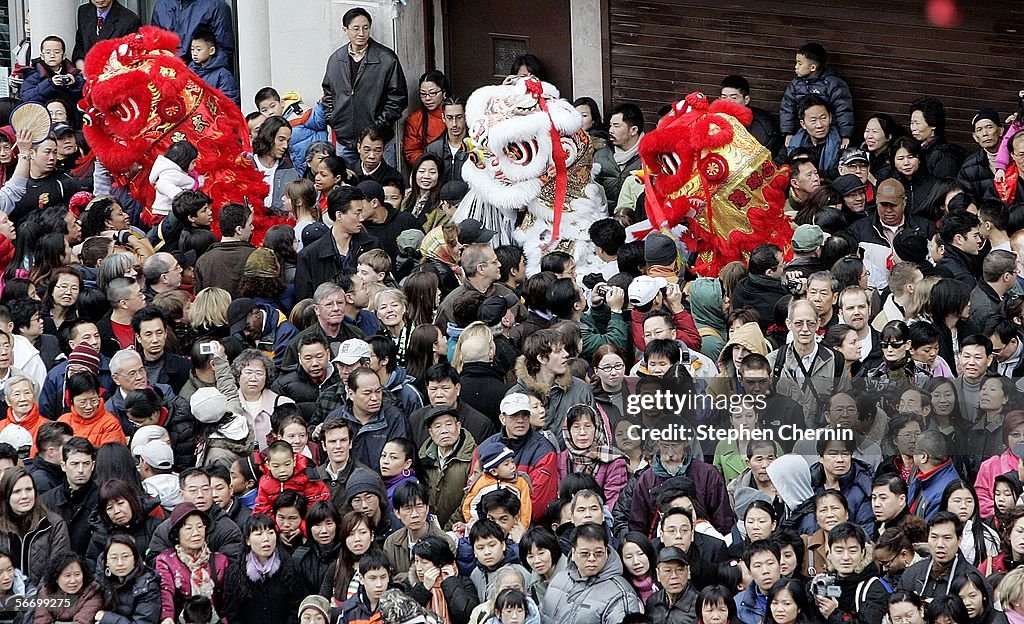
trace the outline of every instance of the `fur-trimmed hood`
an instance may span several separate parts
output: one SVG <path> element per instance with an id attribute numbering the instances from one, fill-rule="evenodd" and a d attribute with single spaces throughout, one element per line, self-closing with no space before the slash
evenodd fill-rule
<path id="1" fill-rule="evenodd" d="M 515 370 L 519 383 L 523 388 L 537 393 L 543 398 L 548 397 L 554 387 L 548 386 L 537 380 L 535 376 L 528 373 L 525 357 L 521 355 L 516 359 Z M 555 381 L 555 386 L 559 387 L 563 392 L 567 392 L 572 386 L 572 376 L 569 371 L 557 377 Z"/>

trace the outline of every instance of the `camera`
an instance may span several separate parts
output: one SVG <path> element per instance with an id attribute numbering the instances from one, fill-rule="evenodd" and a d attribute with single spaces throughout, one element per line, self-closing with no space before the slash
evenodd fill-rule
<path id="1" fill-rule="evenodd" d="M 596 287 L 595 287 L 594 291 L 596 295 L 602 297 L 606 297 L 609 290 L 609 286 L 605 285 L 601 285 Z"/>
<path id="2" fill-rule="evenodd" d="M 214 343 L 210 342 L 200 344 L 200 355 L 213 355 L 216 353 Z"/>
<path id="3" fill-rule="evenodd" d="M 811 595 L 815 596 L 839 598 L 841 595 L 841 588 L 835 584 L 836 579 L 835 576 L 826 574 L 817 574 L 810 582 Z"/>

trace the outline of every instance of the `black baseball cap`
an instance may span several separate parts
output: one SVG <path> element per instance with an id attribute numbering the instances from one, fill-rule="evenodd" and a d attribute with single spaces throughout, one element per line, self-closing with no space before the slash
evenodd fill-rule
<path id="1" fill-rule="evenodd" d="M 465 245 L 477 243 L 488 243 L 496 235 L 495 231 L 484 228 L 479 220 L 475 219 L 466 219 L 459 223 L 459 231 L 458 240 L 461 244 Z"/>

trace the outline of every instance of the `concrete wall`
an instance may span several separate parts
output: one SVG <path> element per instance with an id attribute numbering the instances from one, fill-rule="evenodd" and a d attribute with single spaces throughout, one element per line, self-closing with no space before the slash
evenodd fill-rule
<path id="1" fill-rule="evenodd" d="M 605 61 L 602 52 L 601 23 L 602 25 L 601 0 L 571 0 L 571 28 L 573 72 L 573 92 L 576 97 L 588 96 L 594 98 L 598 103 L 602 102 L 605 87 L 603 74 Z"/>

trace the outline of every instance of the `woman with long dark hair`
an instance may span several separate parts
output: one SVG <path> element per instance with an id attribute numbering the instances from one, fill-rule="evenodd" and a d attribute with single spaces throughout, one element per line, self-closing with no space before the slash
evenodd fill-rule
<path id="1" fill-rule="evenodd" d="M 643 603 L 655 592 L 656 578 L 657 553 L 651 541 L 643 533 L 631 531 L 624 536 L 618 548 L 618 553 L 622 563 L 623 575 L 637 593 Z"/>
<path id="2" fill-rule="evenodd" d="M 311 506 L 306 514 L 305 521 L 309 538 L 306 543 L 294 551 L 293 558 L 304 584 L 303 595 L 310 595 L 318 592 L 332 563 L 336 562 L 341 546 L 341 516 L 331 501 L 318 501 Z"/>
<path id="3" fill-rule="evenodd" d="M 559 539 L 549 528 L 539 525 L 533 525 L 523 534 L 519 544 L 521 561 L 530 574 L 527 580 L 527 594 L 538 604 L 542 603 L 551 581 L 555 575 L 565 569 L 567 561 L 561 550 Z"/>
<path id="4" fill-rule="evenodd" d="M 159 621 L 161 609 L 160 596 L 160 580 L 154 571 L 146 566 L 134 539 L 125 535 L 115 534 L 110 537 L 97 562 L 97 568 L 100 572 L 99 582 L 104 595 L 104 606 L 96 615 L 96 624 L 155 624 Z"/>
<path id="5" fill-rule="evenodd" d="M 283 212 L 283 198 L 285 186 L 291 181 L 299 179 L 299 174 L 291 163 L 288 147 L 292 132 L 289 122 L 282 117 L 277 116 L 266 119 L 253 142 L 253 165 L 263 176 L 270 189 L 265 201 L 265 207 L 279 214 Z"/>
<path id="6" fill-rule="evenodd" d="M 374 545 L 375 535 L 372 521 L 363 513 L 356 511 L 350 511 L 343 516 L 340 526 L 340 536 L 341 546 L 337 559 L 328 570 L 320 589 L 320 595 L 331 598 L 333 606 L 338 606 L 356 594 L 361 584 L 361 578 L 358 571 L 358 561 Z"/>
<path id="7" fill-rule="evenodd" d="M 53 272 L 59 268 L 71 265 L 76 259 L 64 236 L 57 232 L 50 232 L 39 239 L 33 255 L 33 265 L 29 273 L 28 279 L 36 286 L 39 291 L 46 288 Z"/>
<path id="8" fill-rule="evenodd" d="M 918 371 L 911 354 L 910 329 L 904 321 L 900 320 L 888 321 L 880 333 L 880 342 L 883 358 L 882 364 L 866 373 L 869 387 L 879 392 L 898 394 L 914 384 Z"/>
<path id="9" fill-rule="evenodd" d="M 441 71 L 431 70 L 420 76 L 419 83 L 419 98 L 422 108 L 418 108 L 409 114 L 404 123 L 404 134 L 402 150 L 405 161 L 411 167 L 425 151 L 427 145 L 445 134 L 446 128 L 442 113 L 442 104 L 447 96 L 449 89 L 448 80 Z"/>
<path id="10" fill-rule="evenodd" d="M 969 313 L 970 295 L 970 288 L 965 284 L 951 278 L 941 278 L 931 289 L 930 311 L 932 321 L 941 334 L 939 355 L 945 360 L 954 371 L 959 370 L 959 346 Z"/>
<path id="11" fill-rule="evenodd" d="M 1000 535 L 994 530 L 983 523 L 979 510 L 978 498 L 972 485 L 959 479 L 950 482 L 943 491 L 939 509 L 958 515 L 963 528 L 963 533 L 960 542 L 960 550 L 964 557 L 972 566 L 977 567 L 984 560 L 998 555 L 1000 548 Z"/>
<path id="12" fill-rule="evenodd" d="M 277 624 L 294 621 L 300 603 L 306 594 L 304 584 L 292 558 L 279 545 L 279 533 L 274 521 L 265 515 L 255 514 L 246 521 L 242 534 L 246 546 L 242 558 L 232 564 L 228 570 L 225 585 L 227 600 L 224 617 L 229 622 L 243 622 L 247 624 Z"/>
<path id="13" fill-rule="evenodd" d="M 927 201 L 938 179 L 931 174 L 925 160 L 925 155 L 920 143 L 911 137 L 902 137 L 893 141 L 891 148 L 891 163 L 894 173 L 893 177 L 903 185 L 906 196 L 906 210 L 908 214 L 935 219 L 938 215 L 929 215 Z"/>
<path id="14" fill-rule="evenodd" d="M 803 582 L 793 579 L 780 579 L 769 591 L 766 597 L 766 608 L 763 624 L 819 624 L 821 620 L 816 606 L 810 599 L 810 595 Z"/>
<path id="15" fill-rule="evenodd" d="M 409 190 L 401 206 L 401 210 L 409 213 L 416 218 L 417 226 L 422 228 L 426 221 L 427 217 L 440 203 L 441 178 L 443 170 L 443 163 L 440 158 L 429 153 L 424 153 L 413 163 L 409 177 Z"/>
<path id="16" fill-rule="evenodd" d="M 82 275 L 76 268 L 68 266 L 60 266 L 51 271 L 43 303 L 43 314 L 44 332 L 50 335 L 63 335 L 72 322 L 77 319 L 77 303 L 79 295 L 84 288 Z"/>
<path id="17" fill-rule="evenodd" d="M 424 378 L 428 369 L 441 361 L 442 357 L 447 361 L 447 341 L 440 329 L 435 325 L 429 323 L 418 326 L 411 335 L 406 355 L 406 372 L 409 377 L 416 378 L 414 384 L 422 396 L 426 396 L 426 384 Z"/>
<path id="18" fill-rule="evenodd" d="M 963 602 L 969 618 L 968 624 L 1006 624 L 1007 620 L 1005 614 L 995 608 L 990 585 L 978 571 L 973 569 L 969 569 L 960 574 L 956 575 L 950 588 L 951 593 L 958 595 Z"/>
<path id="19" fill-rule="evenodd" d="M 869 180 L 875 187 L 880 182 L 892 176 L 893 172 L 891 161 L 891 142 L 904 134 L 903 128 L 897 124 L 890 115 L 883 113 L 876 113 L 869 118 L 866 124 L 863 136 L 864 140 L 862 147 L 871 154 Z"/>
<path id="20" fill-rule="evenodd" d="M 139 553 L 148 553 L 151 538 L 162 521 L 162 517 L 147 514 L 144 509 L 142 500 L 131 485 L 119 478 L 100 483 L 98 504 L 97 508 L 100 519 L 100 525 L 94 533 L 86 554 L 87 561 L 94 561 L 102 552 L 109 538 L 114 535 L 122 535 L 130 537 Z"/>
<path id="21" fill-rule="evenodd" d="M 435 272 L 427 270 L 415 272 L 407 278 L 402 288 L 407 300 L 407 317 L 417 326 L 432 323 L 436 315 L 437 307 L 446 294 L 439 291 L 439 277 Z"/>
<path id="22" fill-rule="evenodd" d="M 607 125 L 603 120 L 599 105 L 592 97 L 580 97 L 573 101 L 573 106 L 579 111 L 583 118 L 583 129 L 593 137 L 608 141 Z"/>

